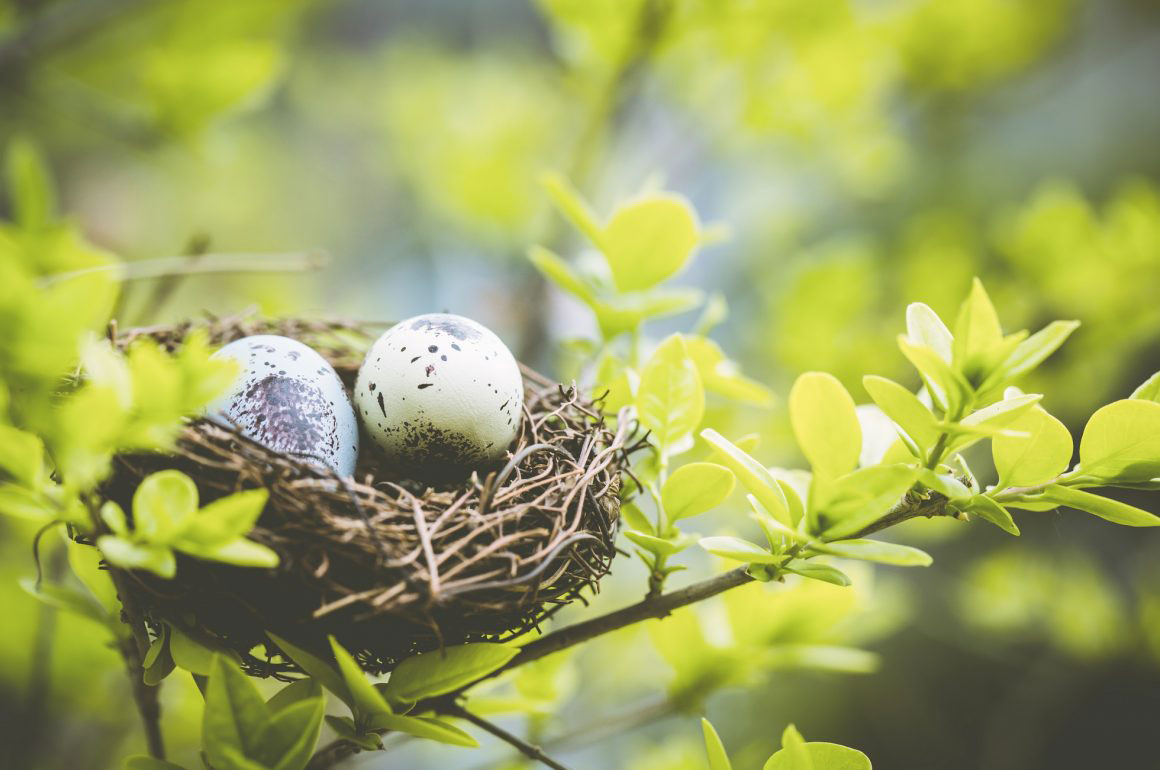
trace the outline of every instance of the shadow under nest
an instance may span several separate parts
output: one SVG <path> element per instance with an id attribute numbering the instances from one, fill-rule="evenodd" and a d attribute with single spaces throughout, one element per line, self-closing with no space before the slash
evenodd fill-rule
<path id="1" fill-rule="evenodd" d="M 330 633 L 372 673 L 386 672 L 407 655 L 463 642 L 512 639 L 532 629 L 587 589 L 595 591 L 614 559 L 621 481 L 637 430 L 627 419 L 608 426 L 597 401 L 523 367 L 525 403 L 521 428 L 505 463 L 478 470 L 459 482 L 425 483 L 393 474 L 364 434 L 355 478 L 343 480 L 300 459 L 275 453 L 229 429 L 198 419 L 183 427 L 173 452 L 120 455 L 102 494 L 129 511 L 134 490 L 144 476 L 169 467 L 183 471 L 196 481 L 203 504 L 245 488 L 267 487 L 270 498 L 250 538 L 277 551 L 281 563 L 274 569 L 236 567 L 179 555 L 176 578 L 167 580 L 139 571 L 128 572 L 125 583 L 155 632 L 163 620 L 211 646 L 237 651 L 250 675 L 282 677 L 300 670 L 266 635 L 271 631 L 306 649 L 325 653 Z M 193 328 L 205 328 L 216 345 L 252 334 L 279 334 L 306 342 L 331 362 L 350 391 L 365 352 L 382 327 L 348 322 L 267 321 L 247 317 L 113 332 L 114 343 L 123 349 L 145 336 L 174 351 Z"/>

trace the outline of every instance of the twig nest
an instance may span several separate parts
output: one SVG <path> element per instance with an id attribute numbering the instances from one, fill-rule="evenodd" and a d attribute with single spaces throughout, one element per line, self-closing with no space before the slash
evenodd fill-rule
<path id="1" fill-rule="evenodd" d="M 323 652 L 331 633 L 371 671 L 388 671 L 400 657 L 446 644 L 509 639 L 525 632 L 588 589 L 594 590 L 614 559 L 621 473 L 633 426 L 623 420 L 610 427 L 597 404 L 574 386 L 565 387 L 520 367 L 522 408 L 511 438 L 493 463 L 477 465 L 469 477 L 435 483 L 402 471 L 365 439 L 353 477 L 346 477 L 255 440 L 237 427 L 194 419 L 182 430 L 173 453 L 120 455 L 103 493 L 130 511 L 133 492 L 146 475 L 167 468 L 178 468 L 196 481 L 203 504 L 245 488 L 266 487 L 270 498 L 250 538 L 277 551 L 281 563 L 274 569 L 241 568 L 180 555 L 176 577 L 168 581 L 140 571 L 127 573 L 136 599 L 152 623 L 167 622 L 206 642 L 237 651 L 251 674 L 276 677 L 295 668 L 267 638 L 270 630 L 305 648 Z M 215 344 L 224 344 L 256 334 L 282 335 L 310 346 L 331 364 L 347 390 L 352 387 L 373 337 L 369 326 L 352 323 L 231 319 L 205 323 Z M 114 341 L 123 348 L 142 335 L 150 337 L 175 350 L 194 324 L 123 331 Z M 439 339 L 465 347 L 455 335 L 446 331 Z M 385 337 L 374 347 L 404 345 Z"/>
<path id="2" fill-rule="evenodd" d="M 494 333 L 471 319 L 449 314 L 426 314 L 403 320 L 385 332 L 371 347 L 359 372 L 354 391 L 355 402 L 368 435 L 381 447 L 387 460 L 423 476 L 452 476 L 462 469 L 503 458 L 517 434 L 522 413 L 524 386 L 519 367 L 511 352 Z"/>

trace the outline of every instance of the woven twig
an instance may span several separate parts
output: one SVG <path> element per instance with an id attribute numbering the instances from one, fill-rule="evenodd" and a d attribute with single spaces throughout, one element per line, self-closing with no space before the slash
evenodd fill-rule
<path id="1" fill-rule="evenodd" d="M 403 656 L 443 644 L 512 638 L 528 631 L 561 606 L 592 590 L 610 568 L 619 513 L 620 475 L 634 427 L 625 419 L 610 428 L 598 406 L 575 386 L 561 386 L 524 367 L 525 409 L 520 433 L 501 467 L 479 470 L 461 483 L 434 486 L 395 476 L 365 438 L 355 481 L 337 479 L 299 458 L 276 454 L 228 429 L 202 419 L 184 427 L 173 453 L 119 456 L 105 495 L 126 507 L 143 476 L 164 468 L 179 468 L 197 481 L 203 503 L 245 488 L 267 487 L 271 497 L 251 537 L 279 552 L 281 563 L 275 570 L 231 567 L 181 556 L 177 577 L 169 581 L 134 572 L 133 589 L 151 622 L 167 621 L 206 641 L 235 650 L 253 675 L 280 676 L 296 669 L 266 637 L 269 630 L 309 649 L 324 650 L 326 634 L 333 634 L 371 671 L 387 671 Z M 268 321 L 242 317 L 113 333 L 115 343 L 123 347 L 145 335 L 174 350 L 194 325 L 204 327 L 218 344 L 251 334 L 282 334 L 310 344 L 332 363 L 349 387 L 377 326 L 346 322 Z"/>

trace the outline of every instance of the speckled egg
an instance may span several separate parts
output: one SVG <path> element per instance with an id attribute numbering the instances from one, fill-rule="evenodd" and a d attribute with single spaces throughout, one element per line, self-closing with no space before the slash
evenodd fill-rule
<path id="1" fill-rule="evenodd" d="M 426 314 L 404 320 L 385 332 L 370 349 L 358 375 L 354 393 L 355 407 L 368 435 L 382 448 L 389 458 L 407 467 L 438 473 L 470 467 L 501 459 L 519 430 L 523 401 L 523 381 L 517 362 L 507 347 L 493 332 L 469 318 L 448 314 Z"/>
<path id="2" fill-rule="evenodd" d="M 342 476 L 353 476 L 358 454 L 359 436 L 356 418 L 342 382 L 332 366 L 317 352 L 305 344 L 283 336 L 255 335 L 233 341 L 215 353 L 213 357 L 229 357 L 241 363 L 242 371 L 229 392 L 207 407 L 207 417 L 220 424 L 237 427 L 246 436 L 274 451 L 303 459 L 323 470 L 332 469 Z"/>

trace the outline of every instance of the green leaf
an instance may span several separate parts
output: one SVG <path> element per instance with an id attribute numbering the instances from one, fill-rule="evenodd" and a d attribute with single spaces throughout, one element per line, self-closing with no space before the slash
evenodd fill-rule
<path id="1" fill-rule="evenodd" d="M 629 530 L 625 530 L 624 534 L 630 540 L 645 550 L 658 555 L 670 556 L 684 550 L 698 540 L 679 532 L 670 537 L 660 537 L 646 533 Z"/>
<path id="2" fill-rule="evenodd" d="M 275 714 L 296 703 L 321 696 L 323 691 L 319 683 L 310 677 L 289 683 L 267 700 L 267 705 L 271 713 Z"/>
<path id="3" fill-rule="evenodd" d="M 996 428 L 1009 426 L 1026 412 L 1032 409 L 1042 398 L 1042 394 L 1022 394 L 996 402 L 967 416 L 961 421 L 962 425 L 968 428 L 979 427 L 987 427 Z"/>
<path id="4" fill-rule="evenodd" d="M 174 763 L 144 755 L 135 755 L 127 758 L 123 765 L 123 770 L 184 770 L 183 767 Z"/>
<path id="5" fill-rule="evenodd" d="M 719 736 L 710 722 L 706 719 L 702 718 L 701 722 L 702 726 L 710 770 L 732 770 L 732 766 Z"/>
<path id="6" fill-rule="evenodd" d="M 354 722 L 351 718 L 326 715 L 325 720 L 338 736 L 353 743 L 364 750 L 371 751 L 382 749 L 382 741 L 376 733 L 363 733 L 356 729 Z"/>
<path id="7" fill-rule="evenodd" d="M 272 770 L 303 770 L 312 757 L 320 733 L 325 707 L 325 699 L 319 695 L 315 697 L 297 701 L 278 711 L 258 734 L 256 739 L 257 747 L 254 758 Z"/>
<path id="8" fill-rule="evenodd" d="M 85 594 L 68 586 L 51 584 L 43 581 L 38 586 L 34 578 L 21 578 L 19 584 L 24 591 L 49 606 L 66 610 L 106 625 L 110 625 L 110 618 L 96 603 L 92 598 Z"/>
<path id="9" fill-rule="evenodd" d="M 700 545 L 707 551 L 723 558 L 741 562 L 761 564 L 780 564 L 781 558 L 758 545 L 737 537 L 725 536 L 711 536 L 700 538 Z"/>
<path id="10" fill-rule="evenodd" d="M 392 673 L 386 688 L 389 698 L 401 702 L 410 702 L 451 692 L 490 674 L 505 665 L 520 652 L 517 647 L 498 643 L 478 642 L 444 648 L 440 651 L 434 651 L 410 657 L 401 661 Z"/>
<path id="11" fill-rule="evenodd" d="M 772 756 L 764 766 L 763 770 L 871 770 L 872 766 L 868 757 L 862 752 L 837 744 L 822 742 L 808 742 L 803 745 L 812 765 L 793 764 L 794 759 L 783 749 Z"/>
<path id="12" fill-rule="evenodd" d="M 782 487 L 765 466 L 712 429 L 705 429 L 700 434 L 713 448 L 724 464 L 731 469 L 746 490 L 755 496 L 764 508 L 774 517 L 792 529 L 798 523 L 791 517 L 791 511 Z"/>
<path id="13" fill-rule="evenodd" d="M 1150 377 L 1132 392 L 1130 398 L 1135 399 L 1156 402 L 1160 402 L 1160 371 Z"/>
<path id="14" fill-rule="evenodd" d="M 196 485 L 186 474 L 176 470 L 165 470 L 148 475 L 140 484 L 133 497 L 134 530 L 136 534 L 153 544 L 165 545 L 197 510 L 198 496 Z"/>
<path id="15" fill-rule="evenodd" d="M 662 503 L 667 520 L 671 522 L 701 514 L 718 506 L 729 496 L 735 485 L 735 476 L 727 467 L 709 462 L 697 462 L 687 464 L 674 471 L 664 484 L 661 491 Z"/>
<path id="16" fill-rule="evenodd" d="M 118 504 L 112 501 L 107 501 L 101 507 L 99 513 L 101 519 L 110 530 L 115 534 L 125 536 L 129 534 L 127 519 L 124 512 Z"/>
<path id="17" fill-rule="evenodd" d="M 356 716 L 366 716 L 382 713 L 391 714 L 392 710 L 383 695 L 370 683 L 362 669 L 346 649 L 341 646 L 334 637 L 329 636 L 330 643 L 340 674 L 353 703 L 348 702 Z"/>
<path id="18" fill-rule="evenodd" d="M 1095 412 L 1086 425 L 1080 443 L 1080 471 L 1085 475 L 1109 480 L 1139 482 L 1160 476 L 1160 403 L 1128 398 L 1108 404 Z"/>
<path id="19" fill-rule="evenodd" d="M 155 686 L 161 683 L 175 668 L 175 663 L 169 648 L 168 627 L 164 625 L 162 635 L 154 639 L 143 661 L 144 674 L 143 678 L 146 685 Z"/>
<path id="20" fill-rule="evenodd" d="M 742 375 L 736 362 L 728 359 L 716 343 L 702 336 L 685 336 L 687 349 L 697 368 L 706 389 L 731 400 L 766 408 L 773 405 L 774 395 L 766 386 Z"/>
<path id="21" fill-rule="evenodd" d="M 801 669 L 805 668 L 856 674 L 872 673 L 878 670 L 880 662 L 879 656 L 861 649 L 840 646 L 805 644 L 779 644 L 764 649 L 761 662 L 763 667 L 769 669 Z"/>
<path id="22" fill-rule="evenodd" d="M 986 495 L 976 495 L 970 499 L 963 509 L 969 513 L 973 513 L 1012 535 L 1019 536 L 1020 532 L 1011 515 L 1005 507 Z"/>
<path id="23" fill-rule="evenodd" d="M 205 546 L 221 546 L 246 535 L 250 532 L 264 508 L 269 494 L 265 487 L 236 493 L 219 499 L 200 509 L 197 514 L 182 531 L 180 537 L 180 542 L 190 542 Z"/>
<path id="24" fill-rule="evenodd" d="M 655 534 L 655 530 L 653 524 L 635 503 L 631 501 L 626 501 L 621 504 L 620 511 L 622 517 L 629 528 L 650 535 Z"/>
<path id="25" fill-rule="evenodd" d="M 97 546 L 107 561 L 116 566 L 128 569 L 140 569 L 150 571 L 164 578 L 173 578 L 176 573 L 176 561 L 173 551 L 165 545 L 139 545 L 116 535 L 104 535 L 97 538 Z"/>
<path id="26" fill-rule="evenodd" d="M 598 248 L 602 248 L 603 229 L 580 194 L 568 181 L 565 177 L 557 173 L 549 173 L 543 179 L 543 184 L 553 202 L 565 217 Z"/>
<path id="27" fill-rule="evenodd" d="M 13 221 L 26 230 L 40 230 L 52 221 L 56 209 L 55 192 L 51 177 L 43 158 L 32 143 L 22 138 L 10 141 L 7 156 L 7 179 L 13 213 Z"/>
<path id="28" fill-rule="evenodd" d="M 861 447 L 861 430 L 853 400 L 838 380 L 830 374 L 821 372 L 809 372 L 798 377 L 791 390 L 788 403 L 791 422 L 797 442 L 813 469 L 815 477 L 834 478 L 849 472 L 857 466 Z"/>
<path id="29" fill-rule="evenodd" d="M 203 720 L 203 745 L 208 762 L 215 767 L 228 767 L 233 753 L 249 758 L 255 756 L 259 746 L 258 737 L 270 719 L 269 710 L 254 685 L 245 674 L 221 656 L 215 655 L 211 664 L 205 699 L 206 703 Z"/>
<path id="30" fill-rule="evenodd" d="M 791 770 L 817 770 L 814 766 L 811 756 L 806 748 L 804 740 L 801 734 L 794 725 L 790 724 L 784 729 L 782 737 L 782 749 L 780 753 L 785 754 L 789 761 L 788 766 Z"/>
<path id="31" fill-rule="evenodd" d="M 799 559 L 794 559 L 784 566 L 783 570 L 808 578 L 822 581 L 843 587 L 849 586 L 852 582 L 847 575 L 833 566 Z"/>
<path id="32" fill-rule="evenodd" d="M 930 348 L 913 342 L 906 335 L 899 335 L 897 340 L 900 350 L 918 372 L 934 403 L 943 411 L 953 411 L 962 404 L 970 388 L 965 379 L 942 358 Z"/>
<path id="33" fill-rule="evenodd" d="M 368 719 L 368 729 L 377 730 L 388 730 L 405 733 L 417 737 L 431 740 L 450 745 L 471 748 L 478 748 L 478 742 L 469 734 L 448 722 L 432 717 L 415 717 L 383 713 L 377 713 Z"/>
<path id="34" fill-rule="evenodd" d="M 617 288 L 621 291 L 637 291 L 651 288 L 678 273 L 688 262 L 700 242 L 700 228 L 691 205 L 682 197 L 670 194 L 656 194 L 619 207 L 614 211 L 597 244 L 605 255 Z"/>
<path id="35" fill-rule="evenodd" d="M 179 537 L 174 543 L 174 547 L 204 560 L 216 561 L 233 565 L 262 568 L 273 568 L 279 564 L 280 558 L 276 552 L 264 545 L 243 538 L 239 538 L 219 546 L 203 546 L 197 543 L 191 543 Z"/>
<path id="36" fill-rule="evenodd" d="M 994 464 L 1003 486 L 1035 486 L 1054 479 L 1066 470 L 1071 460 L 1073 445 L 1070 433 L 1064 424 L 1040 407 L 1035 406 L 1007 424 L 1010 429 L 1026 433 L 1027 437 L 997 436 L 992 439 L 992 452 Z"/>
<path id="37" fill-rule="evenodd" d="M 1122 502 L 1088 492 L 1056 484 L 1046 487 L 1041 497 L 1045 500 L 1065 505 L 1100 517 L 1117 524 L 1136 527 L 1147 527 L 1160 526 L 1160 518 L 1149 512 Z"/>
<path id="38" fill-rule="evenodd" d="M 886 378 L 870 375 L 863 378 L 864 387 L 878 406 L 892 420 L 922 449 L 929 449 L 936 441 L 940 433 L 935 416 L 914 394 L 904 387 Z"/>
<path id="39" fill-rule="evenodd" d="M 1003 363 L 1000 370 L 1005 378 L 1014 379 L 1032 370 L 1057 350 L 1080 325 L 1080 321 L 1055 321 L 1022 342 Z"/>
<path id="40" fill-rule="evenodd" d="M 548 280 L 567 293 L 571 294 L 585 304 L 594 309 L 599 303 L 593 288 L 569 266 L 567 262 L 550 250 L 539 246 L 534 246 L 529 249 L 528 256 L 534 267 Z"/>
<path id="41" fill-rule="evenodd" d="M 39 436 L 8 425 L 0 424 L 0 472 L 33 491 L 38 491 L 42 489 L 46 480 L 43 443 Z"/>
<path id="42" fill-rule="evenodd" d="M 1003 340 L 1001 325 L 994 307 L 980 280 L 975 278 L 970 292 L 960 309 L 955 325 L 952 349 L 952 359 L 961 372 L 965 372 L 964 366 L 974 357 L 985 354 Z"/>
<path id="43" fill-rule="evenodd" d="M 191 636 L 186 632 L 174 625 L 168 625 L 169 649 L 176 665 L 181 668 L 192 673 L 202 675 L 209 675 L 214 657 L 219 656 L 231 661 L 236 665 L 240 665 L 240 657 L 233 650 L 214 649 Z"/>
<path id="44" fill-rule="evenodd" d="M 637 395 L 637 408 L 641 424 L 650 431 L 662 449 L 671 448 L 690 435 L 700 423 L 704 412 L 704 391 L 696 367 L 687 354 L 683 338 L 677 333 L 665 339 L 643 367 Z"/>
<path id="45" fill-rule="evenodd" d="M 811 530 L 829 540 L 839 540 L 853 536 L 886 514 L 916 481 L 918 471 L 914 466 L 901 464 L 871 466 L 849 473 L 826 486 L 824 497 L 820 499 L 813 515 L 813 526 Z"/>
<path id="46" fill-rule="evenodd" d="M 862 560 L 897 566 L 929 566 L 932 562 L 930 555 L 919 549 L 903 545 L 868 539 L 853 539 L 812 545 L 813 550 L 845 558 Z"/>
<path id="47" fill-rule="evenodd" d="M 907 336 L 913 344 L 927 348 L 947 364 L 951 363 L 953 340 L 952 334 L 935 311 L 923 303 L 911 303 L 906 310 Z"/>
<path id="48" fill-rule="evenodd" d="M 354 710 L 356 702 L 335 662 L 326 661 L 271 632 L 266 633 L 284 654 L 324 688 L 332 693 Z"/>
<path id="49" fill-rule="evenodd" d="M 951 501 L 972 497 L 973 491 L 952 475 L 945 473 L 939 473 L 927 468 L 921 468 L 918 472 L 918 480 L 926 487 L 945 496 Z"/>
<path id="50" fill-rule="evenodd" d="M 121 605 L 108 570 L 103 568 L 101 554 L 97 548 L 79 543 L 69 538 L 66 542 L 69 564 L 73 572 L 89 592 L 109 615 L 119 614 Z"/>

